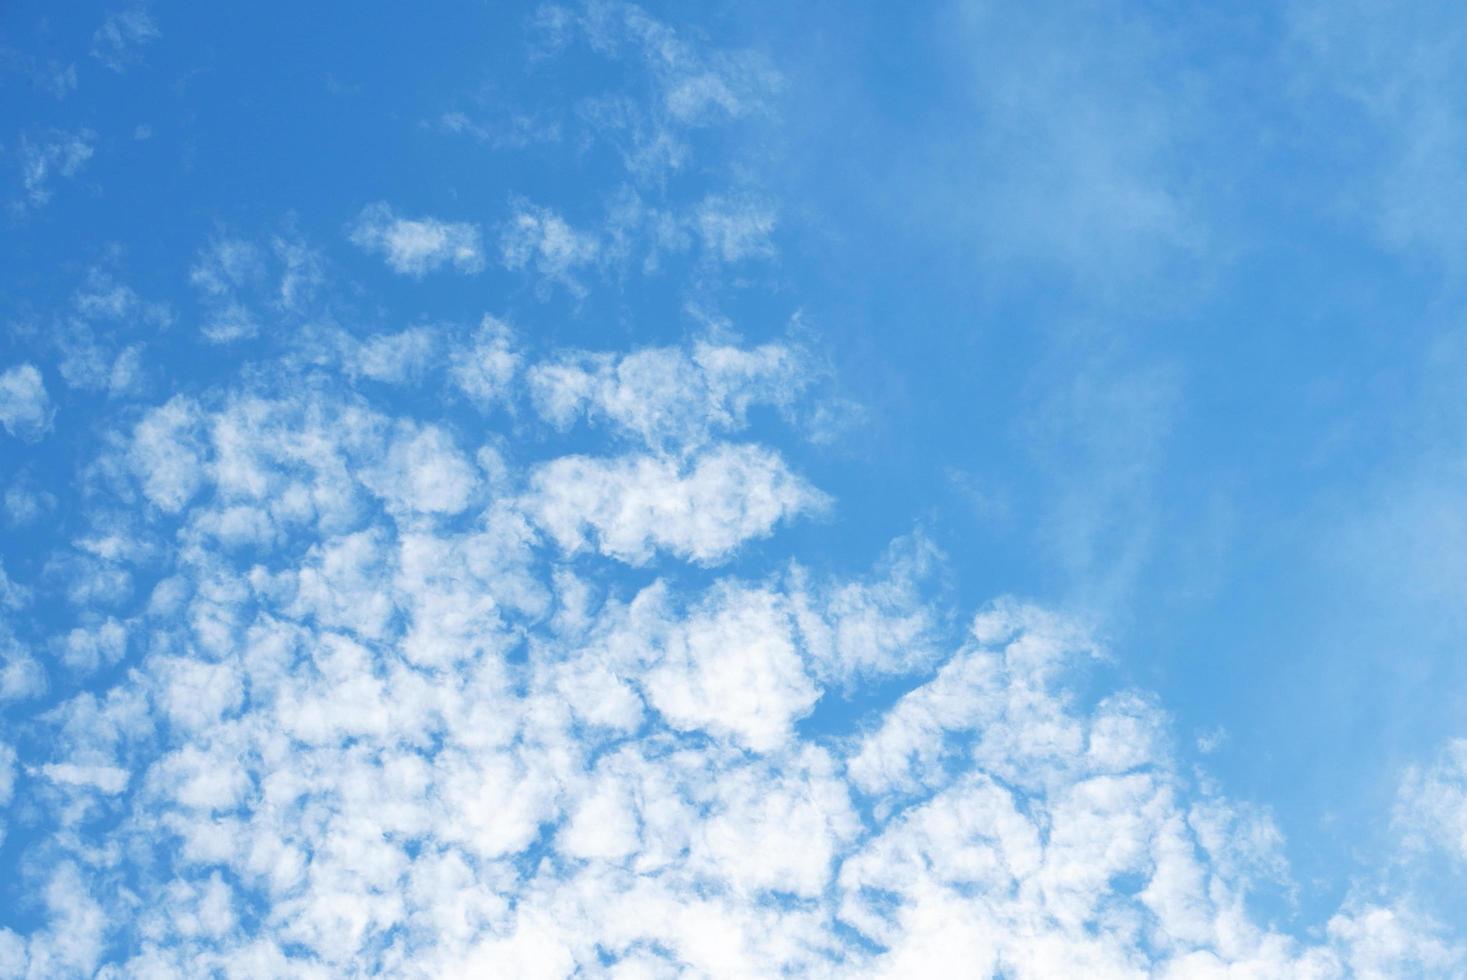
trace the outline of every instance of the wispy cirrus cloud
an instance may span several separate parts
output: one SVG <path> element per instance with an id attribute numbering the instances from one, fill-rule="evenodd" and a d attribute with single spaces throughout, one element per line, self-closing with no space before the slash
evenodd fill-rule
<path id="1" fill-rule="evenodd" d="M 22 197 L 13 204 L 13 209 L 21 212 L 45 206 L 53 197 L 52 185 L 56 177 L 71 179 L 79 174 L 94 154 L 97 137 L 93 131 L 84 128 L 71 131 L 54 129 L 38 134 L 23 134 L 20 139 L 19 154 Z"/>
<path id="2" fill-rule="evenodd" d="M 22 363 L 0 373 L 0 423 L 12 436 L 29 441 L 39 440 L 51 427 L 54 410 L 39 370 L 32 363 Z"/>
<path id="3" fill-rule="evenodd" d="M 90 55 L 115 73 L 122 73 L 142 62 L 141 48 L 157 40 L 162 35 L 145 6 L 137 6 L 127 9 L 110 13 L 91 37 Z"/>

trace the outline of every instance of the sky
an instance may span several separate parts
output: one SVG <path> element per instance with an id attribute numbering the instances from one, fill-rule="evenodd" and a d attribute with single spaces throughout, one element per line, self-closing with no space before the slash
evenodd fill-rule
<path id="1" fill-rule="evenodd" d="M 0 12 L 0 977 L 1175 977 L 1454 977 L 1467 973 L 1467 257 L 1467 16 L 1457 4 L 1120 2 L 446 4 L 442 6 L 17 2 Z"/>

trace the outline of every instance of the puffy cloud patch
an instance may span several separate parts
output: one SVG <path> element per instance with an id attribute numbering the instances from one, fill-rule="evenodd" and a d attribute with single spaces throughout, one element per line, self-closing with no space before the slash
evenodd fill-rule
<path id="1" fill-rule="evenodd" d="M 632 564 L 646 564 L 659 551 L 707 565 L 723 560 L 747 539 L 768 535 L 779 522 L 827 506 L 827 498 L 789 470 L 777 453 L 755 445 L 719 445 L 685 464 L 654 456 L 600 458 L 581 456 L 563 457 L 537 467 L 530 477 L 530 495 L 525 505 L 534 518 L 565 551 L 573 553 L 588 548 Z"/>
<path id="2" fill-rule="evenodd" d="M 521 356 L 514 350 L 509 326 L 492 317 L 486 316 L 469 342 L 452 354 L 449 376 L 454 385 L 479 407 L 486 408 L 498 402 L 508 403 L 512 396 L 511 387 L 520 365 Z"/>
<path id="3" fill-rule="evenodd" d="M 579 270 L 595 265 L 602 247 L 596 237 L 573 228 L 559 215 L 548 209 L 521 202 L 501 231 L 499 243 L 502 263 L 510 270 L 530 270 L 539 277 L 542 288 L 558 284 L 575 295 L 585 295 L 585 286 L 575 277 Z"/>
<path id="4" fill-rule="evenodd" d="M 567 428 L 580 416 L 609 422 L 615 429 L 637 436 L 653 449 L 703 444 L 715 433 L 743 428 L 749 407 L 762 403 L 788 409 L 808 382 L 812 370 L 801 350 L 784 344 L 766 344 L 751 349 L 699 340 L 688 350 L 677 348 L 650 348 L 625 355 L 579 353 L 537 364 L 527 373 L 531 399 L 542 417 L 561 429 Z"/>
<path id="5" fill-rule="evenodd" d="M 167 403 L 152 410 L 138 424 L 132 434 L 131 463 L 142 485 L 143 493 L 150 502 L 167 512 L 177 512 L 197 493 L 204 480 L 203 461 L 204 446 L 200 434 L 201 415 L 197 405 L 183 396 L 177 396 Z"/>
<path id="6" fill-rule="evenodd" d="M 365 207 L 349 231 L 349 240 L 363 250 L 381 255 L 395 272 L 418 278 L 445 266 L 467 275 L 482 271 L 484 263 L 480 231 L 471 223 L 444 221 L 430 217 L 414 218 L 398 217 L 389 204 L 378 202 Z"/>
<path id="7" fill-rule="evenodd" d="M 51 427 L 54 411 L 40 372 L 33 364 L 24 363 L 0 372 L 0 423 L 11 435 L 27 441 L 39 440 Z"/>

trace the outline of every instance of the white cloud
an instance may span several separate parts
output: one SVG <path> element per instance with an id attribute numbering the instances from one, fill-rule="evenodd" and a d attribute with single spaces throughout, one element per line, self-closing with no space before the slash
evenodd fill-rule
<path id="1" fill-rule="evenodd" d="M 216 308 L 200 329 L 206 339 L 214 343 L 229 343 L 254 337 L 260 332 L 260 325 L 254 314 L 243 304 L 233 303 Z"/>
<path id="2" fill-rule="evenodd" d="M 114 664 L 121 660 L 125 653 L 127 644 L 127 629 L 117 619 L 109 618 L 93 627 L 78 627 L 69 631 L 57 644 L 59 657 L 70 668 L 81 673 L 91 673 L 104 666 Z"/>
<path id="3" fill-rule="evenodd" d="M 628 563 L 645 565 L 659 549 L 706 565 L 724 560 L 744 541 L 769 534 L 780 521 L 826 507 L 826 497 L 791 472 L 777 454 L 758 446 L 718 445 L 686 464 L 649 455 L 617 458 L 563 457 L 537 467 L 530 477 L 530 494 L 525 507 L 563 549 L 572 553 L 589 547 Z"/>
<path id="4" fill-rule="evenodd" d="M 223 237 L 213 240 L 200 254 L 190 272 L 190 281 L 204 295 L 216 298 L 230 298 L 237 290 L 250 287 L 263 278 L 265 272 L 264 261 L 257 247 L 246 240 Z"/>
<path id="5" fill-rule="evenodd" d="M 19 154 L 24 199 L 16 205 L 21 209 L 39 207 L 49 202 L 52 196 L 50 185 L 55 175 L 70 179 L 77 175 L 94 154 L 96 134 L 86 128 L 74 131 L 52 130 L 37 139 L 25 135 L 21 137 Z"/>
<path id="6" fill-rule="evenodd" d="M 36 441 L 50 430 L 55 413 L 39 370 L 33 364 L 24 363 L 0 372 L 0 423 L 11 435 L 26 441 Z"/>
<path id="7" fill-rule="evenodd" d="M 564 48 L 574 34 L 583 36 L 594 50 L 611 59 L 631 61 L 640 71 L 634 74 L 639 92 L 615 91 L 589 100 L 581 106 L 581 115 L 617 148 L 630 175 L 651 183 L 684 166 L 690 157 L 689 132 L 698 128 L 728 122 L 766 111 L 782 82 L 780 74 L 757 52 L 746 50 L 710 50 L 687 39 L 637 5 L 626 3 L 591 3 L 578 12 L 558 7 L 545 7 L 535 21 L 549 50 Z"/>
<path id="8" fill-rule="evenodd" d="M 111 13 L 93 35 L 90 50 L 91 55 L 118 74 L 141 62 L 141 55 L 138 49 L 158 38 L 161 34 L 144 7 L 135 7 L 131 9 Z"/>
<path id="9" fill-rule="evenodd" d="M 21 609 L 30 603 L 33 594 L 30 589 L 12 580 L 4 568 L 3 561 L 0 561 L 0 611 Z"/>
<path id="10" fill-rule="evenodd" d="M 417 327 L 390 334 L 380 334 L 357 341 L 346 337 L 346 365 L 348 373 L 387 383 L 399 384 L 417 379 L 425 373 L 436 352 L 437 338 L 433 331 L 424 327 Z"/>
<path id="11" fill-rule="evenodd" d="M 395 272 L 417 278 L 446 265 L 466 274 L 473 274 L 482 270 L 484 262 L 480 232 L 476 225 L 468 223 L 443 221 L 428 217 L 413 219 L 397 217 L 388 203 L 378 202 L 365 207 L 349 231 L 350 242 L 365 250 L 381 255 Z"/>
<path id="12" fill-rule="evenodd" d="M 509 403 L 511 398 L 511 386 L 519 369 L 521 358 L 515 351 L 510 327 L 487 314 L 469 343 L 452 352 L 449 375 L 455 386 L 479 407 L 485 409 L 498 402 Z"/>
<path id="13" fill-rule="evenodd" d="M 261 333 L 263 309 L 275 318 L 298 319 L 309 313 L 309 304 L 325 281 L 324 259 L 295 233 L 292 221 L 287 221 L 283 230 L 270 238 L 268 248 L 244 238 L 216 235 L 199 252 L 190 271 L 190 281 L 197 291 L 203 312 L 201 332 L 210 343 L 227 344 L 256 337 Z"/>
<path id="14" fill-rule="evenodd" d="M 150 411 L 135 428 L 132 436 L 131 461 L 146 496 L 152 503 L 168 512 L 178 512 L 193 496 L 203 483 L 202 460 L 203 447 L 198 430 L 201 419 L 198 406 L 184 396 L 176 396 L 166 404 Z"/>
<path id="15" fill-rule="evenodd" d="M 591 420 L 603 419 L 655 449 L 692 447 L 705 443 L 714 433 L 744 428 L 749 407 L 767 403 L 787 410 L 807 385 L 813 372 L 804 354 L 799 348 L 773 343 L 750 348 L 699 340 L 688 348 L 649 348 L 621 356 L 581 353 L 543 361 L 526 372 L 531 398 L 541 417 L 564 430 L 583 414 Z"/>
<path id="16" fill-rule="evenodd" d="M 13 526 L 24 526 L 35 522 L 43 515 L 53 509 L 56 504 L 55 496 L 36 487 L 23 474 L 6 488 L 4 499 L 4 509 L 9 523 Z"/>
<path id="17" fill-rule="evenodd" d="M 0 703 L 25 699 L 40 695 L 46 688 L 46 677 L 40 665 L 25 644 L 15 637 L 4 617 L 0 613 Z"/>
<path id="18" fill-rule="evenodd" d="M 512 270 L 530 269 L 540 277 L 542 287 L 557 283 L 578 297 L 585 295 L 586 287 L 575 277 L 579 270 L 597 263 L 602 248 L 595 236 L 575 229 L 556 213 L 548 209 L 521 202 L 516 205 L 515 214 L 503 225 L 499 240 L 501 260 L 506 267 Z"/>
<path id="19" fill-rule="evenodd" d="M 479 482 L 479 475 L 443 430 L 431 426 L 416 430 L 404 428 L 394 437 L 381 464 L 364 471 L 364 482 L 384 499 L 392 509 L 428 513 L 456 514 L 467 506 Z"/>
<path id="20" fill-rule="evenodd" d="M 75 787 L 93 789 L 108 795 L 115 795 L 122 792 L 127 786 L 129 775 L 127 771 L 113 766 L 80 765 L 68 763 L 42 765 L 37 771 L 39 775 L 58 784 Z"/>
<path id="21" fill-rule="evenodd" d="M 156 332 L 167 328 L 172 322 L 172 312 L 167 304 L 145 300 L 132 288 L 103 267 L 92 267 L 72 297 L 72 314 L 59 319 L 54 329 L 53 340 L 60 354 L 59 373 L 69 387 L 106 392 L 110 398 L 138 393 L 146 370 L 143 354 Z"/>
<path id="22" fill-rule="evenodd" d="M 661 638 L 662 656 L 644 680 L 650 703 L 677 729 L 700 728 L 719 736 L 730 735 L 754 751 L 767 752 L 780 747 L 791 735 L 793 722 L 810 710 L 820 693 L 808 675 L 786 615 L 777 596 L 766 592 L 729 589 L 710 596 L 705 606 Z"/>
<path id="23" fill-rule="evenodd" d="M 706 251 L 724 262 L 737 262 L 750 258 L 768 258 L 774 254 L 774 246 L 770 238 L 776 224 L 775 212 L 770 206 L 756 202 L 714 196 L 705 200 L 696 210 L 696 223 Z"/>
<path id="24" fill-rule="evenodd" d="M 1467 739 L 1457 738 L 1448 741 L 1434 761 L 1428 766 L 1412 766 L 1406 773 L 1398 794 L 1395 816 L 1397 826 L 1410 836 L 1415 845 L 1437 849 L 1449 855 L 1455 860 L 1467 864 Z"/>

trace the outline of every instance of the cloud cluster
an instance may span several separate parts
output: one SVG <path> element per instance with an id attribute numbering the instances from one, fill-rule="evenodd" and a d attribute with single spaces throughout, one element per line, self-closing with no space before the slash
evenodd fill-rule
<path id="1" fill-rule="evenodd" d="M 605 446 L 519 462 L 437 420 L 405 416 L 364 388 L 270 371 L 211 400 L 178 395 L 144 413 L 94 470 L 99 491 L 140 500 L 142 523 L 83 543 L 92 565 L 156 583 L 104 616 L 90 599 L 51 648 L 76 675 L 124 663 L 110 688 L 75 692 L 44 716 L 51 738 L 0 758 L 0 790 L 51 812 L 55 831 L 29 844 L 41 924 L 26 934 L 0 929 L 0 975 L 301 975 L 531 976 L 1010 975 L 1335 977 L 1454 969 L 1460 954 L 1403 906 L 1353 900 L 1308 944 L 1269 927 L 1250 914 L 1250 896 L 1284 880 L 1278 836 L 1265 812 L 1221 798 L 1190 779 L 1173 759 L 1166 715 L 1149 696 L 1125 689 L 1082 699 L 1073 679 L 1102 653 L 1078 623 L 1015 600 L 992 603 L 954 636 L 927 579 L 934 549 L 920 537 L 900 544 L 869 574 L 842 579 L 793 564 L 750 574 L 717 570 L 750 541 L 830 503 L 766 444 L 727 441 L 756 402 L 786 405 L 807 381 L 794 348 L 707 342 L 617 354 L 524 355 L 500 322 L 487 319 L 442 366 L 446 377 L 497 404 L 528 398 L 548 439 L 581 416 L 604 424 Z M 18 584 L 5 587 L 11 608 L 30 600 Z"/>

